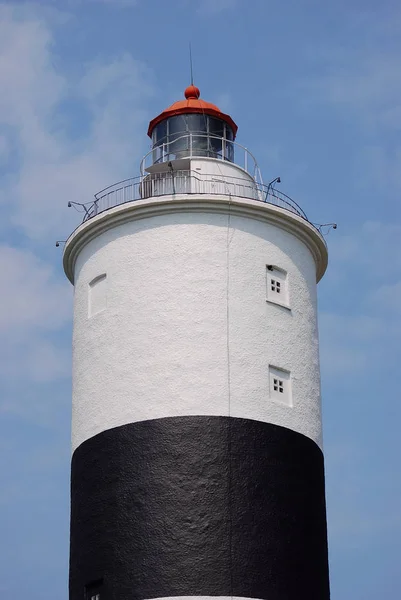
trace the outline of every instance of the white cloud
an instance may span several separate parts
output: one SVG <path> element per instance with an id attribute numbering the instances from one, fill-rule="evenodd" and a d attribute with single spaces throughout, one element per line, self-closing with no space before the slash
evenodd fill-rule
<path id="1" fill-rule="evenodd" d="M 382 55 L 374 53 L 367 55 L 363 52 L 346 52 L 338 51 L 337 60 L 328 71 L 323 74 L 314 82 L 314 89 L 317 94 L 317 98 L 337 104 L 346 106 L 355 110 L 357 115 L 366 117 L 368 113 L 372 119 L 377 116 L 381 121 L 383 117 L 388 118 L 392 111 L 398 114 L 401 104 L 399 98 L 401 83 L 398 76 L 399 66 L 394 56 L 388 55 Z"/>
<path id="2" fill-rule="evenodd" d="M 10 338 L 4 338 L 3 345 L 0 350 L 0 374 L 2 381 L 3 392 L 0 402 L 0 410 L 16 413 L 25 413 L 29 408 L 29 412 L 40 412 L 40 407 L 27 407 L 23 399 L 26 395 L 27 390 L 32 385 L 52 383 L 71 376 L 71 369 L 70 348 L 54 339 L 49 339 L 40 332 L 27 332 L 22 336 Z M 7 398 L 7 393 L 3 390 L 9 390 L 11 400 Z M 39 402 L 44 403 L 45 399 L 41 398 Z"/>
<path id="3" fill-rule="evenodd" d="M 375 11 L 371 13 L 351 8 L 347 13 L 347 18 L 337 33 L 342 36 L 339 40 L 334 30 L 332 36 L 307 44 L 305 48 L 313 65 L 313 75 L 303 79 L 301 86 L 305 92 L 305 99 L 307 103 L 316 102 L 330 103 L 347 112 L 348 116 L 367 125 L 374 127 L 386 125 L 390 127 L 401 126 L 401 81 L 399 75 L 399 66 L 397 58 L 397 47 L 399 43 L 399 26 L 393 27 L 400 15 L 399 11 Z M 364 30 L 364 37 L 360 37 L 360 30 Z"/>
<path id="4" fill-rule="evenodd" d="M 338 233 L 330 239 L 330 265 L 323 284 L 329 299 L 335 294 L 337 309 L 323 310 L 319 318 L 319 324 L 321 343 L 322 371 L 326 376 L 350 375 L 355 372 L 373 369 L 376 364 L 385 364 L 389 366 L 395 363 L 401 336 L 401 250 L 400 245 L 401 227 L 395 224 L 375 222 L 367 222 L 347 236 Z"/>
<path id="5" fill-rule="evenodd" d="M 9 155 L 10 145 L 8 139 L 5 135 L 0 135 L 0 166 L 2 162 L 4 164 L 7 160 Z"/>
<path id="6" fill-rule="evenodd" d="M 42 10 L 35 11 L 30 3 L 18 6 L 0 4 L 0 88 L 8 92 L 0 94 L 0 124 L 7 137 L 0 137 L 0 157 L 10 160 L 9 148 L 16 149 L 17 162 L 12 163 L 11 175 L 3 180 L 0 195 L 2 207 L 2 227 L 8 227 L 7 238 L 11 240 L 15 230 L 26 248 L 16 248 L 11 245 L 0 245 L 0 271 L 2 278 L 2 310 L 0 316 L 0 380 L 3 391 L 1 409 L 23 415 L 40 416 L 41 421 L 55 412 L 54 397 L 42 392 L 46 387 L 70 375 L 70 345 L 71 287 L 61 275 L 61 253 L 54 248 L 54 239 L 66 237 L 79 222 L 80 217 L 66 206 L 68 201 L 90 202 L 94 192 L 118 180 L 137 173 L 142 144 L 139 140 L 146 142 L 147 115 L 144 108 L 151 93 L 146 68 L 128 54 L 113 58 L 106 62 L 94 62 L 81 66 L 81 74 L 62 72 L 59 67 L 51 25 L 62 26 L 69 21 Z M 49 252 L 58 253 L 59 269 L 57 275 L 47 260 L 42 246 L 40 256 L 31 249 L 45 240 Z M 67 112 L 68 102 L 74 103 L 74 110 Z M 63 336 L 63 328 L 67 325 L 69 335 Z"/>
<path id="7" fill-rule="evenodd" d="M 58 344 L 53 340 L 52 332 L 58 332 L 71 318 L 71 286 L 63 280 L 58 280 L 50 266 L 35 256 L 32 252 L 13 248 L 8 246 L 0 246 L 0 272 L 2 276 L 2 310 L 0 314 L 0 333 L 2 341 L 0 349 L 0 375 L 5 383 L 49 382 L 67 375 L 70 361 L 63 344 Z"/>
<path id="8" fill-rule="evenodd" d="M 11 129 L 21 156 L 21 162 L 16 180 L 2 190 L 2 199 L 6 198 L 11 221 L 33 239 L 62 237 L 68 234 L 77 221 L 75 213 L 66 209 L 67 201 L 90 202 L 94 192 L 114 182 L 137 174 L 140 165 L 136 166 L 146 142 L 146 116 L 144 106 L 152 91 L 147 82 L 147 68 L 127 54 L 104 63 L 92 63 L 84 66 L 84 75 L 79 79 L 61 73 L 57 66 L 57 59 L 53 52 L 54 41 L 47 23 L 28 12 L 28 18 L 16 17 L 12 9 L 3 5 L 1 9 L 0 30 L 0 86 L 8 92 L 0 96 L 0 122 Z M 62 103 L 72 99 L 86 111 L 84 132 L 78 140 L 71 138 L 69 132 L 72 127 L 81 127 L 80 123 L 71 122 L 60 108 Z"/>
<path id="9" fill-rule="evenodd" d="M 65 83 L 54 67 L 51 57 L 52 36 L 45 23 L 37 19 L 24 20 L 16 17 L 13 10 L 9 7 L 0 5 L 0 80 L 3 89 L 7 89 L 7 94 L 0 94 L 0 117 L 2 122 L 14 127 L 18 127 L 23 141 L 28 144 L 36 143 L 32 135 L 41 133 L 43 119 L 48 116 L 62 93 Z"/>
<path id="10" fill-rule="evenodd" d="M 330 267 L 327 276 L 334 276 L 338 279 L 347 277 L 350 269 L 358 272 L 364 278 L 382 282 L 396 273 L 401 271 L 401 226 L 396 223 L 385 223 L 377 221 L 368 221 L 346 234 L 341 234 L 340 229 L 330 239 L 329 249 L 330 255 Z"/>
<path id="11" fill-rule="evenodd" d="M 359 188 L 372 191 L 372 183 L 385 196 L 401 190 L 400 168 L 401 164 L 401 146 L 394 132 L 401 130 L 401 82 L 398 56 L 401 49 L 399 39 L 400 10 L 394 6 L 394 10 L 355 7 L 347 6 L 347 16 L 338 30 L 334 29 L 332 36 L 306 44 L 312 71 L 301 80 L 297 96 L 310 113 L 312 104 L 320 104 L 320 110 L 336 112 L 336 117 L 344 120 L 344 152 L 351 150 L 351 169 L 354 163 Z M 349 126 L 349 143 L 347 143 L 345 126 Z"/>
<path id="12" fill-rule="evenodd" d="M 346 540 L 347 550 L 362 550 L 370 540 L 384 534 L 401 530 L 401 517 L 397 502 L 398 494 L 394 493 L 394 478 L 385 465 L 380 471 L 370 468 L 367 473 L 367 465 L 375 462 L 377 451 L 373 444 L 367 444 L 365 448 L 354 440 L 345 442 L 336 435 L 336 441 L 325 446 L 325 455 L 326 459 L 329 539 L 332 544 L 341 548 Z M 387 505 L 385 513 L 380 509 L 384 498 Z M 395 485 L 398 493 L 398 481 Z"/>
<path id="13" fill-rule="evenodd" d="M 4 335 L 17 334 L 25 334 L 32 330 L 56 330 L 70 318 L 71 306 L 71 295 L 70 284 L 62 280 L 57 279 L 50 265 L 39 259 L 30 251 L 26 251 L 3 245 L 0 249 L 0 271 L 2 279 L 2 292 L 1 297 L 2 309 L 0 313 L 0 334 Z"/>
<path id="14" fill-rule="evenodd" d="M 372 185 L 384 195 L 400 192 L 401 188 L 401 146 L 394 132 L 401 130 L 401 79 L 399 75 L 399 11 L 375 11 L 371 13 L 355 10 L 348 11 L 346 20 L 341 28 L 341 33 L 346 35 L 339 40 L 330 36 L 327 41 L 317 42 L 313 47 L 313 74 L 305 76 L 300 83 L 297 96 L 310 112 L 312 104 L 320 104 L 320 110 L 330 111 L 350 126 L 350 141 L 344 143 L 345 153 L 350 148 L 354 155 L 350 161 L 356 172 L 359 188 L 372 192 Z M 362 40 L 360 36 L 361 30 L 365 32 Z"/>
<path id="15" fill-rule="evenodd" d="M 378 304 L 383 311 L 388 311 L 396 313 L 401 316 L 401 281 L 396 282 L 398 283 L 384 285 L 380 286 L 372 295 L 371 301 L 377 306 Z"/>
<path id="16" fill-rule="evenodd" d="M 387 326 L 382 319 L 369 315 L 360 315 L 352 316 L 322 312 L 319 317 L 319 326 L 321 342 L 321 358 L 323 374 L 331 376 L 350 374 L 368 368 L 375 356 L 378 349 L 377 343 L 381 339 Z"/>
<path id="17" fill-rule="evenodd" d="M 401 145 L 384 144 L 382 139 L 375 144 L 369 144 L 362 148 L 356 161 L 356 166 L 357 174 L 359 178 L 360 188 L 369 193 L 375 192 L 375 198 L 397 195 L 401 189 Z"/>

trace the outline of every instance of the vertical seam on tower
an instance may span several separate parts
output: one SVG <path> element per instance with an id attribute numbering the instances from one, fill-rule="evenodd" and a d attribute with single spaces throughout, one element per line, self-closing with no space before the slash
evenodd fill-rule
<path id="1" fill-rule="evenodd" d="M 230 593 L 231 599 L 233 592 L 233 576 L 232 543 L 232 504 L 231 497 L 232 483 L 231 446 L 232 448 L 231 439 L 231 376 L 230 353 L 230 333 L 229 329 L 230 325 L 229 289 L 230 285 L 230 252 L 229 254 L 230 240 L 231 210 L 231 195 L 229 195 L 228 213 L 227 222 L 226 251 L 226 337 L 227 359 L 228 400 L 228 498 L 229 520 L 229 559 L 230 581 Z"/>
<path id="2" fill-rule="evenodd" d="M 230 233 L 231 215 L 230 211 L 231 207 L 231 198 L 229 195 L 229 201 L 227 223 L 226 248 L 226 338 L 227 360 L 227 369 L 228 391 L 228 416 L 231 417 L 231 381 L 230 348 L 230 342 L 229 321 L 230 317 L 229 300 L 230 273 L 229 270 L 229 254 L 230 238 L 229 240 Z"/>

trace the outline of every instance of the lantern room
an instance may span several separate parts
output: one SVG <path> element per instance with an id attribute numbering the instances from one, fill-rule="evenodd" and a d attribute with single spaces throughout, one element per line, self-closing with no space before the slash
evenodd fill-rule
<path id="1" fill-rule="evenodd" d="M 152 158 L 153 164 L 157 164 L 192 157 L 204 157 L 234 162 L 234 141 L 237 130 L 237 126 L 230 116 L 222 113 L 216 105 L 200 99 L 200 91 L 198 87 L 191 85 L 185 89 L 185 100 L 177 101 L 149 123 L 148 135 L 152 140 Z"/>
<path id="2" fill-rule="evenodd" d="M 148 130 L 148 135 L 152 141 L 151 150 L 146 154 L 141 163 L 141 197 L 148 197 L 152 195 L 187 193 L 215 193 L 219 190 L 252 198 L 259 198 L 260 192 L 257 187 L 262 181 L 258 165 L 250 151 L 235 141 L 238 127 L 231 117 L 220 110 L 216 105 L 201 99 L 199 88 L 192 84 L 184 92 L 185 98 L 174 103 L 151 121 Z"/>

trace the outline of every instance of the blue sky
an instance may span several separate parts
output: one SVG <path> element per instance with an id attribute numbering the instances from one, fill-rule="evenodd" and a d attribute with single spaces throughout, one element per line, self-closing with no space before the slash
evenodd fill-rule
<path id="1" fill-rule="evenodd" d="M 338 229 L 327 236 L 330 255 L 329 270 L 319 286 L 319 301 L 331 580 L 333 600 L 374 600 L 401 596 L 401 495 L 399 425 L 400 421 L 401 255 L 400 249 L 401 131 L 401 6 L 391 0 L 338 0 L 332 3 L 309 0 L 46 0 L 36 2 L 0 2 L 0 266 L 2 293 L 0 364 L 1 532 L 0 597 L 9 600 L 67 600 L 68 560 L 72 290 L 62 272 L 60 251 L 53 242 L 66 238 L 78 222 L 79 215 L 66 207 L 68 200 L 85 202 L 106 185 L 138 174 L 139 160 L 148 151 L 147 122 L 181 95 L 189 80 L 188 43 L 192 39 L 195 80 L 205 98 L 231 114 L 240 127 L 238 139 L 256 155 L 266 182 L 280 174 L 282 190 L 296 200 L 314 223 L 338 222 Z"/>

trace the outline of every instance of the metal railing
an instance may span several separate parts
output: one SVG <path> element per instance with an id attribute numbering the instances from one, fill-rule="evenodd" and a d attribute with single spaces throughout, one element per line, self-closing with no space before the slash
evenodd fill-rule
<path id="1" fill-rule="evenodd" d="M 235 177 L 230 177 L 222 175 L 200 175 L 191 171 L 176 171 L 164 173 L 154 173 L 141 177 L 137 177 L 118 182 L 97 193 L 93 202 L 84 205 L 85 211 L 84 222 L 107 210 L 127 203 L 154 197 L 180 194 L 207 195 L 220 195 L 235 196 L 272 204 L 296 214 L 306 220 L 309 220 L 301 207 L 287 195 L 270 186 Z"/>
<path id="2" fill-rule="evenodd" d="M 308 220 L 306 215 L 296 202 L 289 197 L 273 187 L 239 178 L 218 175 L 203 175 L 190 171 L 175 171 L 149 174 L 144 177 L 131 178 L 120 182 L 108 187 L 96 194 L 94 202 L 85 206 L 84 222 L 100 213 L 112 208 L 126 203 L 154 197 L 158 197 L 166 195 L 190 194 L 197 195 L 227 195 L 250 199 L 274 205 L 296 214 L 304 219 Z"/>
<path id="3" fill-rule="evenodd" d="M 254 178 L 258 183 L 262 183 L 262 178 L 258 164 L 254 156 L 247 148 L 236 142 L 208 134 L 196 133 L 186 133 L 177 137 L 170 139 L 165 142 L 153 147 L 144 157 L 141 162 L 140 169 L 141 176 L 145 176 L 147 169 L 155 164 L 163 163 L 183 158 L 210 158 L 227 161 L 239 166 Z"/>
<path id="4" fill-rule="evenodd" d="M 235 196 L 272 204 L 296 214 L 304 219 L 309 220 L 301 207 L 287 195 L 270 186 L 250 181 L 237 177 L 230 177 L 222 175 L 200 175 L 191 171 L 177 171 L 173 172 L 154 173 L 141 177 L 137 177 L 118 182 L 102 190 L 95 195 L 95 200 L 85 207 L 84 222 L 104 211 L 127 203 L 154 197 L 179 194 L 210 195 L 220 195 Z"/>

